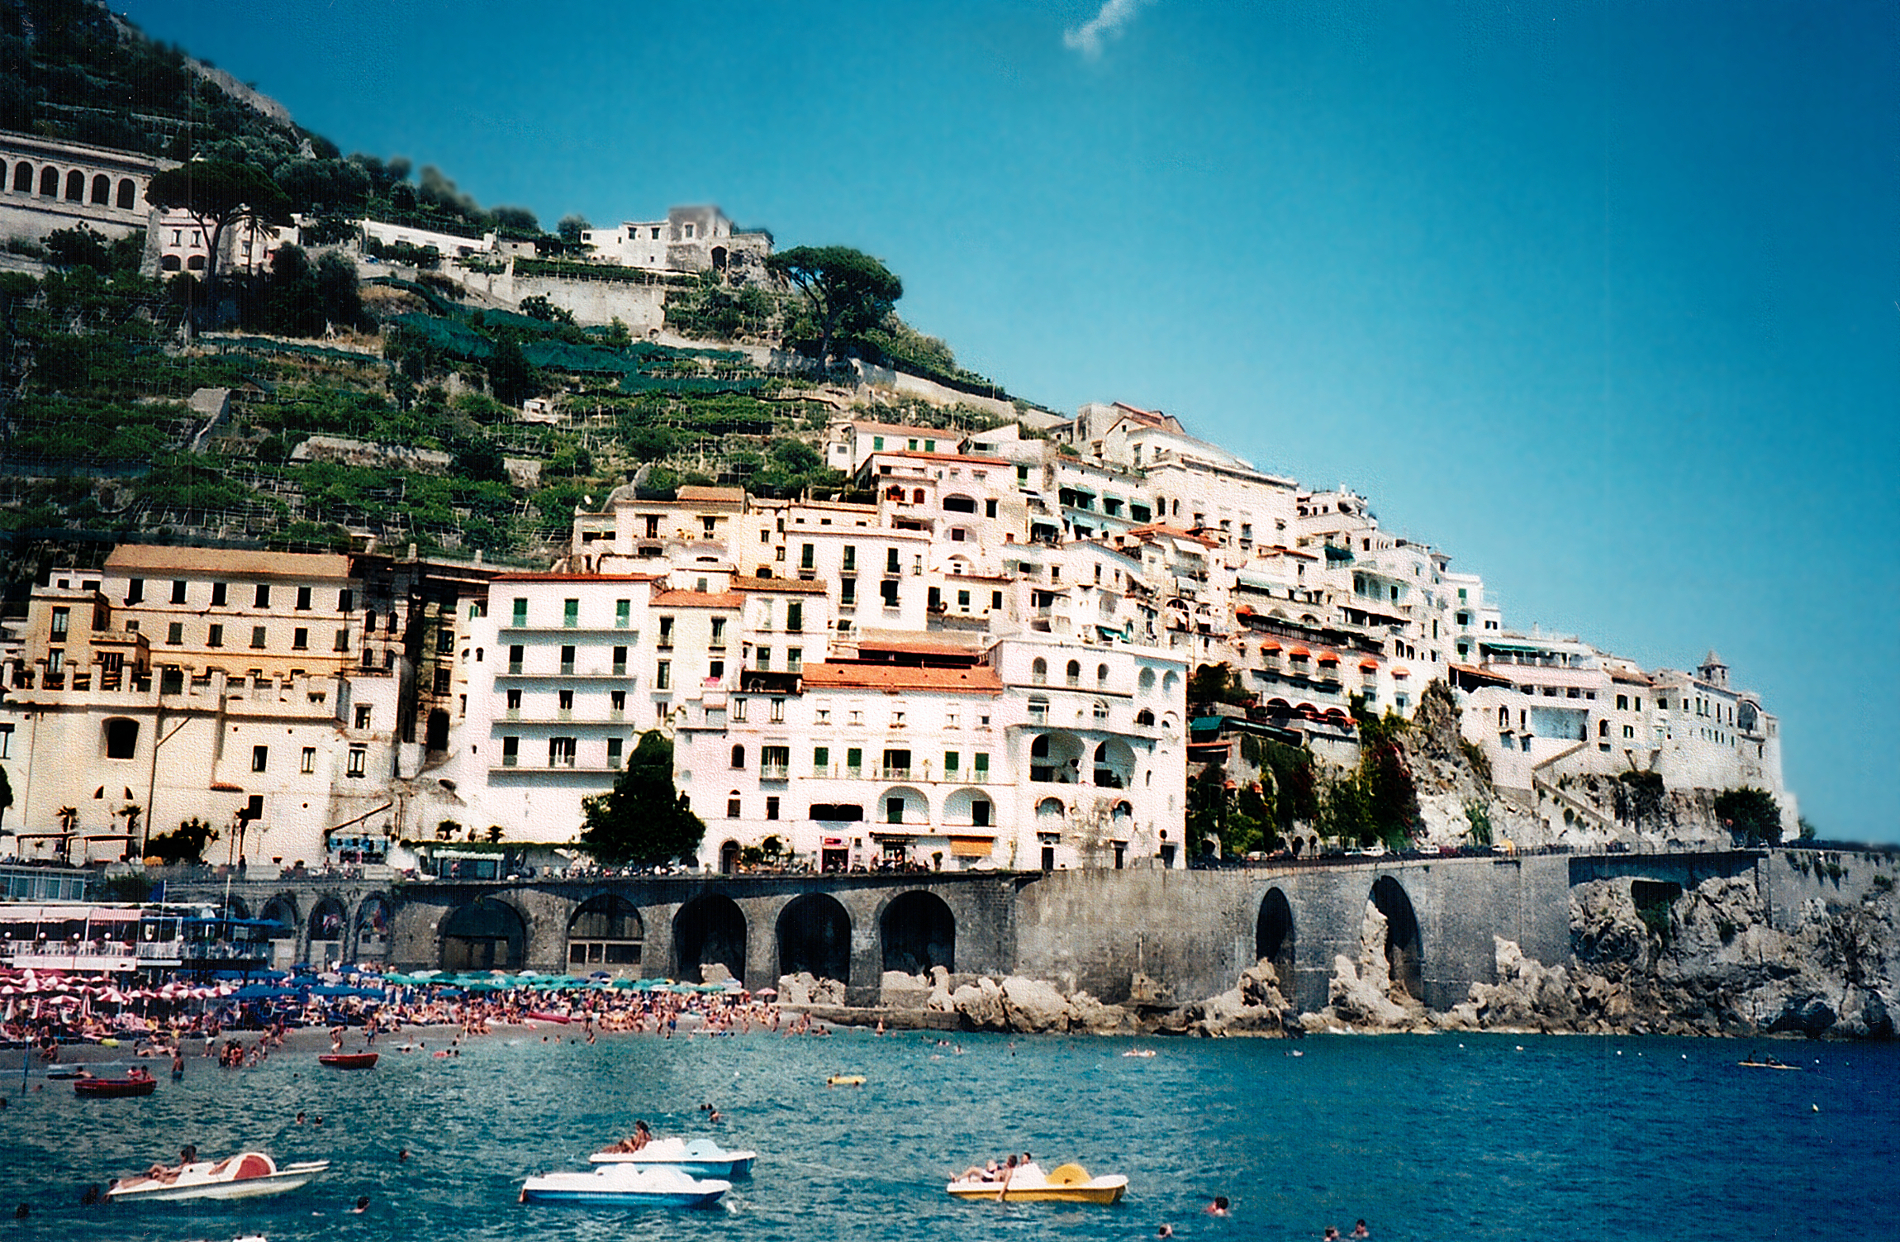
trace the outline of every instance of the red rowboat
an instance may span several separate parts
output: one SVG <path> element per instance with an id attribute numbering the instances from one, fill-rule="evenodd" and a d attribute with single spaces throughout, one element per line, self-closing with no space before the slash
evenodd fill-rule
<path id="1" fill-rule="evenodd" d="M 318 1059 L 321 1065 L 345 1069 L 369 1069 L 377 1063 L 380 1054 L 373 1052 L 360 1053 L 334 1053 L 320 1054 Z"/>
<path id="2" fill-rule="evenodd" d="M 76 1096 L 87 1098 L 112 1098 L 150 1096 L 156 1090 L 157 1080 L 144 1070 L 135 1070 L 121 1078 L 87 1077 L 73 1080 Z"/>

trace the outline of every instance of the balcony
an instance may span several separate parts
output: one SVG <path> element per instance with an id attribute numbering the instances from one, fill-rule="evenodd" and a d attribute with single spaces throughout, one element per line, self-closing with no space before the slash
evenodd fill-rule
<path id="1" fill-rule="evenodd" d="M 893 767 L 878 768 L 878 778 L 889 781 L 907 781 L 912 779 L 912 769 L 908 767 Z"/>
<path id="2" fill-rule="evenodd" d="M 762 764 L 760 770 L 760 779 L 770 781 L 784 781 L 789 779 L 789 764 L 775 764 Z"/>

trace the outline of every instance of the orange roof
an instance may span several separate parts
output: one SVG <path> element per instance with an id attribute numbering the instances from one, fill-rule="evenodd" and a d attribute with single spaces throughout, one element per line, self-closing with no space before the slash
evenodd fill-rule
<path id="1" fill-rule="evenodd" d="M 304 578 L 349 578 L 351 571 L 351 559 L 348 555 L 296 553 L 253 550 L 217 549 L 164 545 L 122 544 L 114 548 L 105 561 L 106 570 L 161 570 L 229 575 Z"/>
<path id="2" fill-rule="evenodd" d="M 836 689 L 859 688 L 891 691 L 904 690 L 931 690 L 952 692 L 1001 693 L 1002 684 L 994 669 L 982 665 L 963 668 L 932 668 L 871 664 L 825 662 L 805 665 L 802 674 L 806 689 Z"/>
<path id="3" fill-rule="evenodd" d="M 1218 541 L 1183 529 L 1160 524 L 1148 524 L 1132 527 L 1126 532 L 1127 536 L 1137 537 L 1145 535 L 1152 535 L 1186 539 L 1202 543 L 1210 547 L 1218 546 Z"/>
<path id="4" fill-rule="evenodd" d="M 655 607 L 725 609 L 739 610 L 743 607 L 745 595 L 733 592 L 717 593 L 670 590 L 654 593 L 649 603 Z"/>
<path id="5" fill-rule="evenodd" d="M 922 437 L 949 439 L 960 439 L 959 433 L 950 430 L 890 424 L 873 421 L 860 421 L 854 420 L 848 424 L 854 431 L 865 432 L 894 432 L 907 436 L 916 435 Z"/>
<path id="6" fill-rule="evenodd" d="M 497 583 L 519 582 L 649 582 L 658 580 L 663 575 L 653 574 L 600 574 L 518 571 L 497 574 L 490 580 Z"/>
<path id="7" fill-rule="evenodd" d="M 899 450 L 877 450 L 872 453 L 873 457 L 893 457 L 939 461 L 953 461 L 1003 467 L 1010 467 L 1013 463 L 1006 459 L 951 453 Z M 945 438 L 955 439 L 954 435 Z"/>

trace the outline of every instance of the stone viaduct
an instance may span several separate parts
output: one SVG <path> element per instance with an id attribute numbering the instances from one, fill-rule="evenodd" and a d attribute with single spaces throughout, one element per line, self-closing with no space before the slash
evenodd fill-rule
<path id="1" fill-rule="evenodd" d="M 234 881 L 232 912 L 284 924 L 276 961 L 380 961 L 404 969 L 524 969 L 696 979 L 715 962 L 756 989 L 798 970 L 845 982 L 851 1005 L 878 1004 L 885 970 L 915 974 L 941 964 L 956 976 L 1024 974 L 1115 1003 L 1129 998 L 1136 975 L 1146 976 L 1184 1002 L 1223 991 L 1260 956 L 1274 960 L 1290 998 L 1302 1011 L 1324 1007 L 1335 954 L 1356 957 L 1368 902 L 1384 912 L 1394 978 L 1434 1010 L 1463 1001 L 1472 982 L 1494 983 L 1494 936 L 1517 941 L 1528 956 L 1553 965 L 1570 957 L 1569 889 L 1594 879 L 1628 879 L 1676 895 L 1713 876 L 1753 877 L 1774 916 L 1828 885 L 1824 868 L 1773 864 L 1788 851 L 1355 860 L 1217 871 L 1114 870 L 876 875 L 757 875 L 402 883 L 316 878 Z M 224 898 L 223 880 L 171 884 L 167 898 L 217 903 Z"/>

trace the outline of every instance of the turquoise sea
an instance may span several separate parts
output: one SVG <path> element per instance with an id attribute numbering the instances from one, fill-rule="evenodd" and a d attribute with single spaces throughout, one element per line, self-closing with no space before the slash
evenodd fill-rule
<path id="1" fill-rule="evenodd" d="M 321 1070 L 313 1053 L 281 1052 L 255 1070 L 221 1070 L 200 1058 L 148 1100 L 79 1101 L 65 1082 L 20 1097 L 15 1077 L 0 1122 L 0 1227 L 6 1239 L 224 1239 L 257 1231 L 275 1242 L 303 1239 L 803 1239 L 1140 1239 L 1168 1222 L 1182 1239 L 1312 1239 L 1364 1216 L 1374 1238 L 1427 1240 L 1895 1237 L 1893 1189 L 1900 1183 L 1900 1047 L 1762 1043 L 1756 1050 L 1802 1064 L 1800 1073 L 1738 1067 L 1751 1045 L 1731 1041 L 1460 1036 L 1184 1041 L 962 1035 L 948 1048 L 921 1034 L 603 1039 L 597 1046 L 543 1040 L 542 1031 L 477 1039 L 454 1060 L 388 1052 L 372 1072 Z M 718 1140 L 762 1152 L 754 1178 L 739 1182 L 718 1211 L 652 1212 L 522 1207 L 515 1199 L 525 1174 L 584 1166 L 587 1154 L 646 1118 L 658 1134 L 699 1132 L 706 1101 L 727 1114 Z M 80 1206 L 85 1187 L 174 1155 L 189 1140 L 208 1156 L 258 1146 L 283 1160 L 331 1158 L 332 1173 L 303 1191 L 253 1205 Z M 1047 1167 L 1069 1160 L 1131 1177 L 1129 1196 L 1115 1207 L 956 1203 L 943 1193 L 945 1177 L 974 1160 L 1027 1148 Z M 832 1073 L 865 1074 L 863 1088 L 827 1088 Z M 1201 1213 L 1216 1193 L 1234 1202 L 1228 1219 Z M 360 1193 L 372 1201 L 361 1216 L 346 1211 Z"/>

